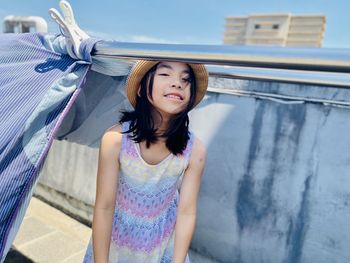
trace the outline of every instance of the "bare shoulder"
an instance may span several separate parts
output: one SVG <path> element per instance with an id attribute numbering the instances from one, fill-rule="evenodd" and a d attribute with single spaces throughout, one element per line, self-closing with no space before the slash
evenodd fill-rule
<path id="1" fill-rule="evenodd" d="M 101 139 L 100 149 L 106 152 L 108 152 L 114 154 L 119 154 L 119 152 L 122 140 L 122 129 L 120 124 L 115 124 L 106 130 L 103 135 Z"/>
<path id="2" fill-rule="evenodd" d="M 121 124 L 118 123 L 114 125 L 107 129 L 105 133 L 109 132 L 113 132 L 120 133 L 120 135 L 122 131 L 122 127 Z"/>
<path id="3" fill-rule="evenodd" d="M 206 160 L 207 152 L 206 146 L 204 144 L 198 137 L 194 136 L 194 140 L 192 148 L 192 152 L 190 160 L 190 163 L 197 165 L 205 166 L 204 165 Z"/>

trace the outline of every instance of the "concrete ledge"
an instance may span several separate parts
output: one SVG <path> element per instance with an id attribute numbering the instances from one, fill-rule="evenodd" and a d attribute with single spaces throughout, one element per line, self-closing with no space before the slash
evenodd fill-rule
<path id="1" fill-rule="evenodd" d="M 93 206 L 92 206 L 74 198 L 65 193 L 63 193 L 43 184 L 38 182 L 37 186 L 35 190 L 34 196 L 40 199 L 63 212 L 73 218 L 77 220 L 86 225 L 91 227 L 92 224 Z"/>

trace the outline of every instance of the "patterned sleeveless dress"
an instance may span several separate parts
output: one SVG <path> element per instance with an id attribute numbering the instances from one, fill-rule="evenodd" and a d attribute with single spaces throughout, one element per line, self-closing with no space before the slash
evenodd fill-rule
<path id="1" fill-rule="evenodd" d="M 110 246 L 109 263 L 171 263 L 173 258 L 176 216 L 179 197 L 179 191 L 185 170 L 188 165 L 194 139 L 194 134 L 190 132 L 190 138 L 184 151 L 181 155 L 176 156 L 171 153 L 159 163 L 155 165 L 151 165 L 145 162 L 142 158 L 140 152 L 139 144 L 130 139 L 127 134 L 122 134 L 122 145 L 119 156 L 120 168 L 117 191 L 116 205 L 113 222 Z M 93 258 L 92 239 L 90 239 L 83 262 L 87 263 L 94 262 Z M 122 123 L 122 131 L 128 130 L 129 122 Z M 190 261 L 187 253 L 185 262 L 189 263 Z"/>

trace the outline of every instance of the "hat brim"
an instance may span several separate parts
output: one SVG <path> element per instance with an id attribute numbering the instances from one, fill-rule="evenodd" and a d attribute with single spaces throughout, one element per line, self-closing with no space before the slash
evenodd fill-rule
<path id="1" fill-rule="evenodd" d="M 129 101 L 134 108 L 136 107 L 136 103 L 137 93 L 139 87 L 142 79 L 149 70 L 160 61 L 140 60 L 135 63 L 135 64 L 132 68 L 128 76 L 126 83 L 126 93 Z M 194 107 L 202 100 L 205 95 L 207 89 L 208 83 L 208 73 L 205 66 L 202 64 L 187 63 L 192 69 L 194 73 L 197 87 L 196 96 L 193 107 Z"/>

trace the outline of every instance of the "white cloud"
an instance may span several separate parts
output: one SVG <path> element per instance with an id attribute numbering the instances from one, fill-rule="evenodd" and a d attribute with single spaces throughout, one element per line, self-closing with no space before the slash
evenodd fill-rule
<path id="1" fill-rule="evenodd" d="M 91 37 L 94 37 L 103 39 L 104 40 L 119 40 L 114 35 L 103 32 L 96 31 L 90 30 L 86 30 L 82 29 Z"/>
<path id="2" fill-rule="evenodd" d="M 149 43 L 173 44 L 195 44 L 199 45 L 203 44 L 212 45 L 220 45 L 219 41 L 214 41 L 210 39 L 202 39 L 191 36 L 185 36 L 178 40 L 171 40 L 163 38 L 159 38 L 151 36 L 143 35 L 134 35 L 116 36 L 112 36 L 108 34 L 104 33 L 102 33 L 101 38 L 106 39 L 111 39 L 119 41 L 128 42 Z"/>
<path id="3" fill-rule="evenodd" d="M 164 39 L 151 36 L 141 35 L 125 35 L 123 36 L 111 34 L 104 32 L 95 31 L 89 30 L 84 31 L 90 36 L 100 38 L 104 40 L 113 40 L 127 42 L 149 43 L 163 43 L 174 44 L 178 44 L 181 42 L 176 42 L 169 40 Z"/>
<path id="4" fill-rule="evenodd" d="M 173 44 L 219 44 L 221 43 L 216 43 L 212 41 L 200 39 L 190 36 L 185 37 L 187 36 L 181 38 L 181 41 L 172 40 L 146 35 L 122 35 L 112 34 L 104 32 L 91 30 L 85 30 L 83 29 L 89 36 L 103 39 L 104 40 L 112 40 L 126 42 L 149 43 Z M 49 28 L 53 29 L 56 27 L 58 31 L 58 25 L 55 25 L 55 23 L 51 23 L 49 24 Z M 50 33 L 53 30 L 49 30 Z"/>
<path id="5" fill-rule="evenodd" d="M 136 35 L 134 35 L 130 37 L 132 42 L 150 43 L 162 43 L 175 44 L 179 44 L 179 42 L 176 42 L 164 39 L 152 37 L 153 36 Z"/>

